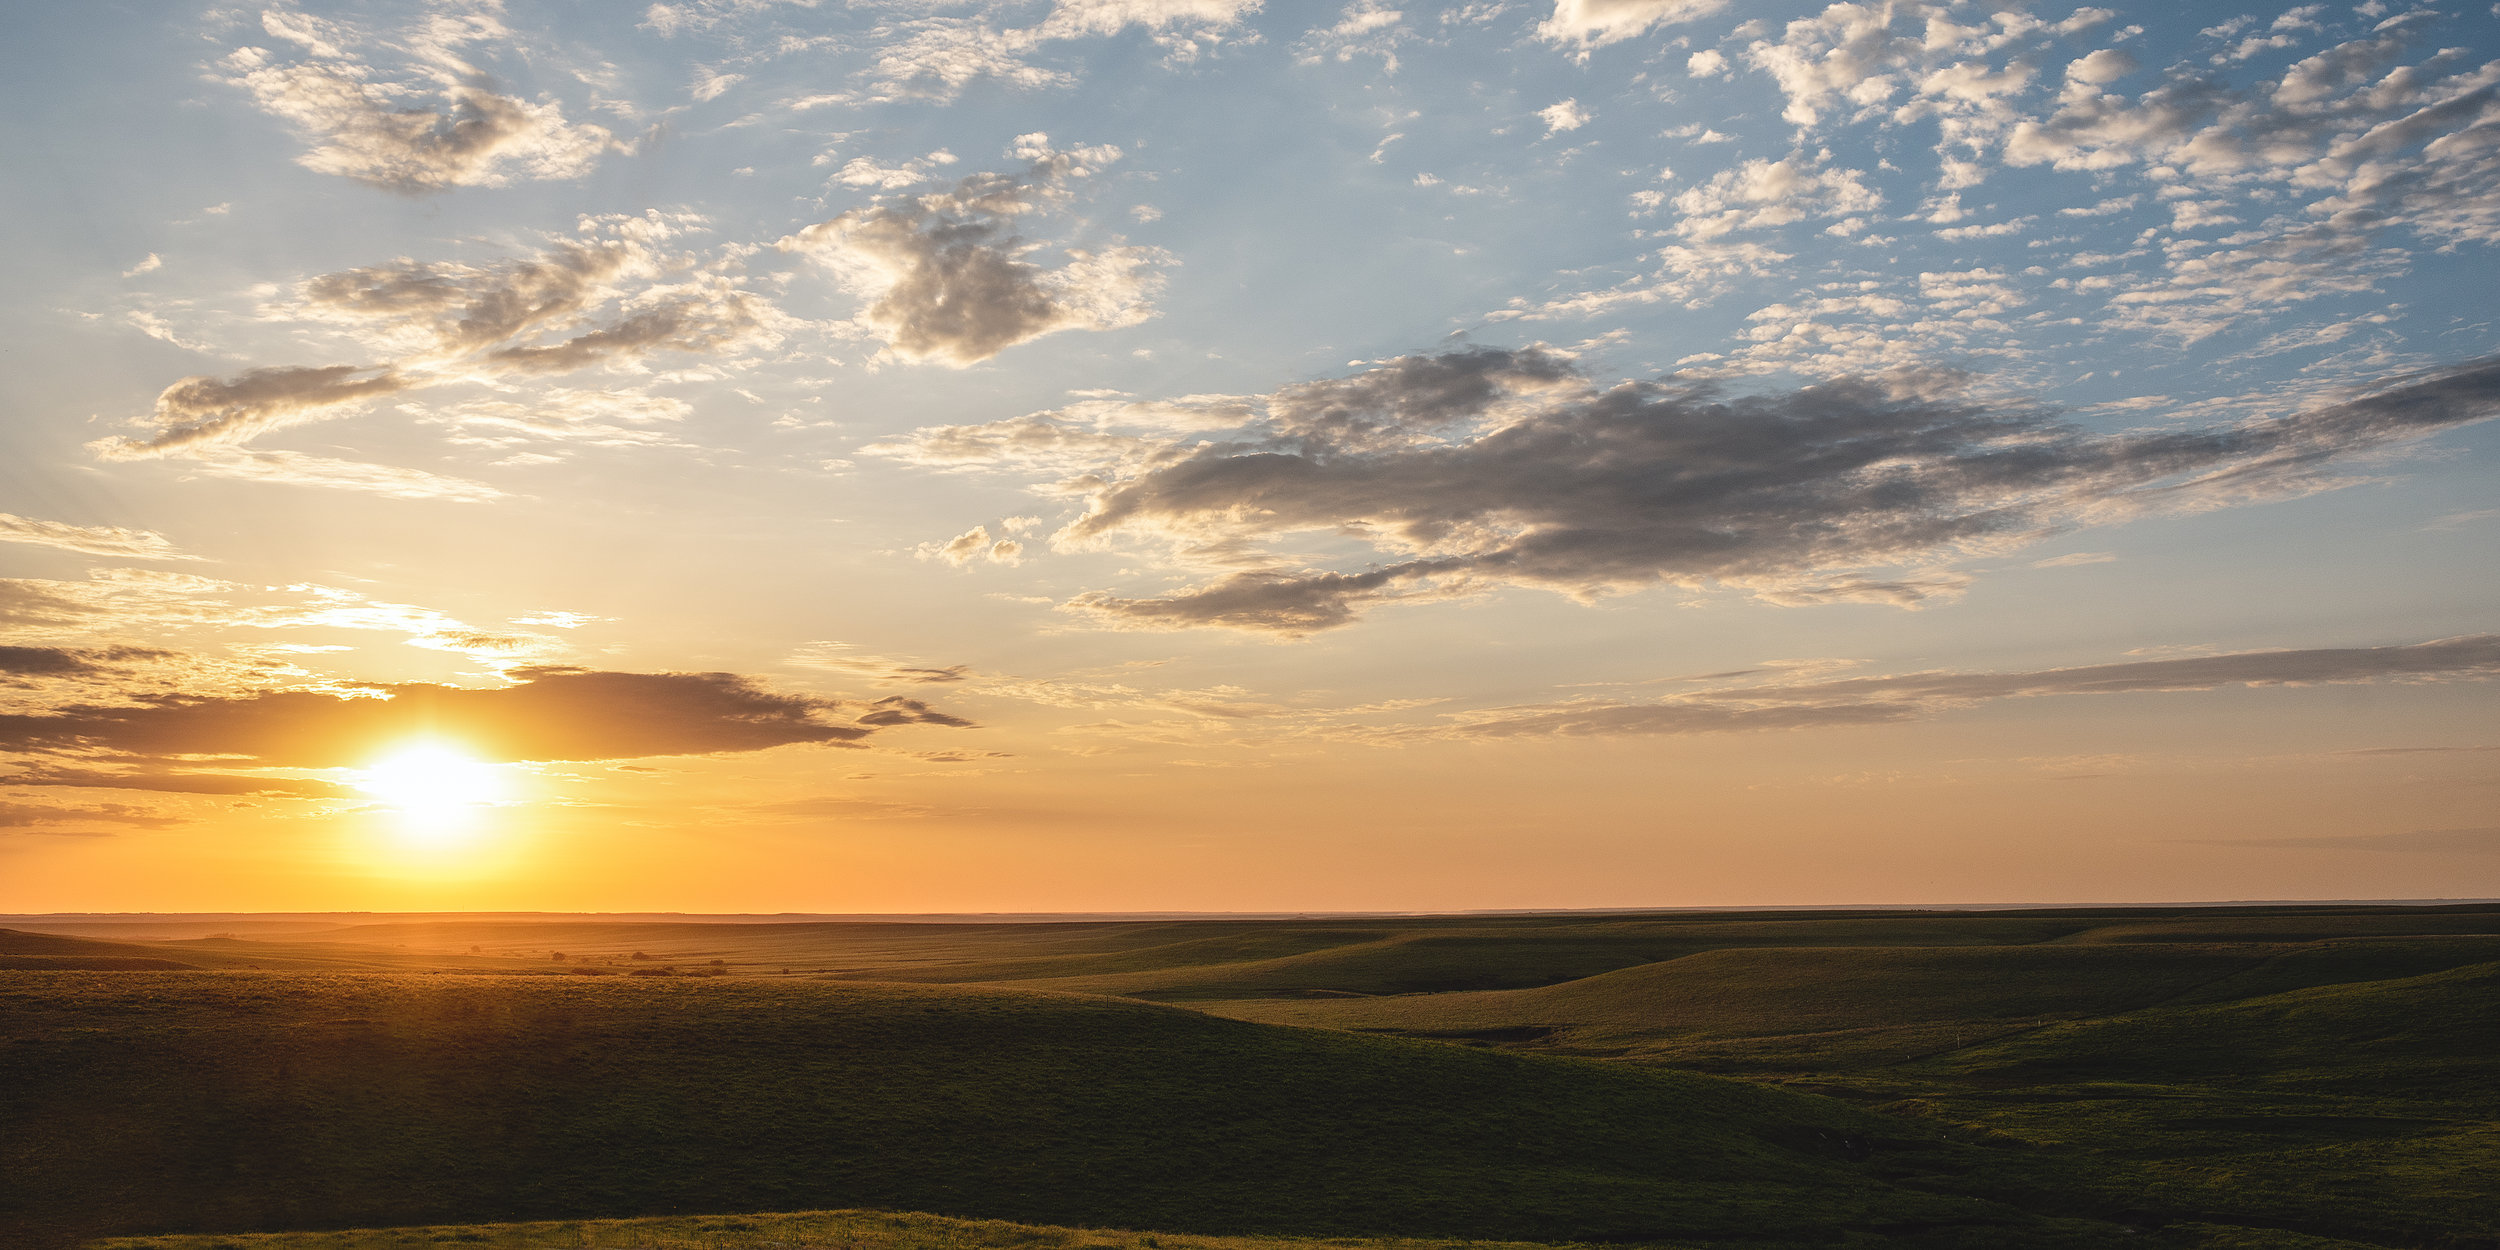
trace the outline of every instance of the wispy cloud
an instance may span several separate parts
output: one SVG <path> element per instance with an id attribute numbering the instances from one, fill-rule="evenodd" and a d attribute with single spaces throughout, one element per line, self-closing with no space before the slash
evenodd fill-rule
<path id="1" fill-rule="evenodd" d="M 181 551 L 162 535 L 151 531 L 105 526 L 81 526 L 0 513 L 0 541 L 48 547 L 86 554 L 153 560 L 194 560 L 200 557 Z"/>
<path id="2" fill-rule="evenodd" d="M 2484 680 L 2500 675 L 2500 636 L 2480 635 L 2399 646 L 2250 652 L 2023 672 L 1925 673 L 1792 683 L 1728 686 L 1641 703 L 1591 700 L 1555 705 L 1508 708 L 1456 718 L 1450 727 L 1425 732 L 1477 738 L 1568 737 L 1681 734 L 1881 724 L 1926 718 L 1953 709 L 1999 700 L 2071 695 L 2206 691 L 2225 687 Z"/>

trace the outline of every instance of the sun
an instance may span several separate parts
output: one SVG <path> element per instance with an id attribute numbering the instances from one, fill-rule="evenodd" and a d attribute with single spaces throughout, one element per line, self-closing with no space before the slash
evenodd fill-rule
<path id="1" fill-rule="evenodd" d="M 356 786 L 396 811 L 409 834 L 420 841 L 438 844 L 459 840 L 484 809 L 499 801 L 505 793 L 504 774 L 498 766 L 481 761 L 446 743 L 421 742 L 404 746 L 361 770 Z"/>

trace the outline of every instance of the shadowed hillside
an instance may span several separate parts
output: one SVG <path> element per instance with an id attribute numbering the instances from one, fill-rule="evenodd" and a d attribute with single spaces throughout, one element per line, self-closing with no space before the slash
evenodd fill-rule
<path id="1" fill-rule="evenodd" d="M 52 1239 L 116 1232 L 255 1229 L 857 1205 L 1051 1222 L 1169 1229 L 1629 1240 L 1740 1235 L 1809 1237 L 1844 1228 L 2038 1226 L 2008 1207 L 1892 1183 L 1939 1145 L 1930 1133 L 1822 1099 L 1718 1078 L 1250 1024 L 1164 1007 L 1072 996 L 802 982 L 218 973 L 14 973 L 0 979 L 8 1071 L 1 1081 L 8 1221 Z"/>

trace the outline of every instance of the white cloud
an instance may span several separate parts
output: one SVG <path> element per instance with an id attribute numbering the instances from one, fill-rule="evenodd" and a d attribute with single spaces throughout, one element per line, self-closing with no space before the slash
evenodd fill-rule
<path id="1" fill-rule="evenodd" d="M 1579 105 L 1575 99 L 1565 99 L 1539 111 L 1537 116 L 1544 121 L 1549 136 L 1559 133 L 1578 129 L 1592 120 L 1593 115 Z"/>
<path id="2" fill-rule="evenodd" d="M 361 36 L 341 24 L 276 10 L 263 14 L 265 31 L 300 48 L 302 59 L 290 59 L 263 47 L 244 46 L 221 62 L 231 82 L 249 91 L 263 110 L 294 125 L 315 143 L 299 161 L 307 168 L 414 195 L 465 186 L 501 186 L 517 179 L 561 179 L 585 176 L 607 153 L 631 149 L 602 126 L 571 122 L 554 99 L 527 100 L 496 90 L 485 70 L 463 58 L 467 45 L 505 46 L 517 38 L 492 12 L 483 9 L 437 15 L 392 43 L 408 60 L 401 77 L 390 77 L 353 51 Z"/>
<path id="3" fill-rule="evenodd" d="M 1816 216 L 1834 217 L 1871 210 L 1882 202 L 1879 194 L 1864 184 L 1859 170 L 1823 167 L 1805 157 L 1794 155 L 1777 160 L 1753 159 L 1714 175 L 1711 179 L 1676 196 L 1673 202 L 1682 217 L 1674 229 L 1688 240 L 1707 242 L 1735 232 L 1779 226 Z"/>
<path id="4" fill-rule="evenodd" d="M 1537 27 L 1537 34 L 1550 43 L 1578 47 L 1585 57 L 1588 50 L 1636 38 L 1661 25 L 1677 24 L 1713 13 L 1724 7 L 1725 0 L 1556 0 L 1553 13 Z"/>

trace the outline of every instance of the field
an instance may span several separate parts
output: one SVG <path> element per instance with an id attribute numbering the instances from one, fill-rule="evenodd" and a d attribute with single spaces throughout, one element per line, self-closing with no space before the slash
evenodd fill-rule
<path id="1" fill-rule="evenodd" d="M 2500 908 L 2253 908 L 912 923 L 473 917 L 201 922 L 131 917 L 0 920 L 0 1244 L 140 1247 L 687 1246 L 1239 1248 L 1406 1239 L 1674 1245 L 2500 1246 Z"/>

